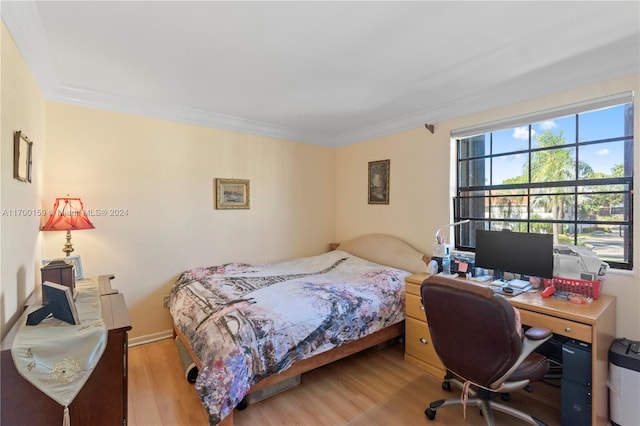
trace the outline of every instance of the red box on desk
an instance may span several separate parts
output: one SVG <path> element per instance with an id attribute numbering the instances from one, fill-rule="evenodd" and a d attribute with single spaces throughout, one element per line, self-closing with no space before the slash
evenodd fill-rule
<path id="1" fill-rule="evenodd" d="M 603 281 L 601 280 L 586 280 L 574 279 L 559 277 L 554 277 L 551 279 L 544 279 L 544 283 L 545 287 L 554 287 L 557 291 L 568 292 L 590 297 L 596 300 L 600 297 Z"/>

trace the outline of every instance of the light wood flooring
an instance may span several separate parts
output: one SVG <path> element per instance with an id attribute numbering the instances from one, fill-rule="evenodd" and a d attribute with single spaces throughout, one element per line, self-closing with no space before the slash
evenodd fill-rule
<path id="1" fill-rule="evenodd" d="M 438 411 L 435 421 L 429 421 L 424 414 L 424 410 L 432 400 L 460 397 L 458 389 L 446 392 L 441 389 L 441 381 L 404 362 L 402 345 L 398 344 L 380 350 L 370 349 L 302 375 L 301 385 L 251 405 L 246 410 L 233 412 L 235 426 L 272 425 L 368 425 L 393 426 L 412 425 L 485 425 L 484 419 L 476 407 L 468 407 L 465 421 L 461 406 L 447 407 Z M 130 426 L 208 426 L 208 420 L 193 385 L 188 383 L 184 376 L 175 342 L 171 338 L 129 349 L 129 387 L 128 410 Z M 540 383 L 534 385 L 534 393 L 512 392 L 510 404 L 537 417 L 551 426 L 560 425 L 559 393 L 556 388 Z M 524 425 L 525 423 L 495 411 L 497 425 Z"/>

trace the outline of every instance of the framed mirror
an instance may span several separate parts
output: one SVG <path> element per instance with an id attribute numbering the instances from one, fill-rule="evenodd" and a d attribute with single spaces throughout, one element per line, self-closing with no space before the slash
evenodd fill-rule
<path id="1" fill-rule="evenodd" d="M 33 142 L 28 139 L 21 131 L 16 131 L 14 134 L 14 178 L 20 181 L 31 183 L 32 177 L 32 156 Z"/>

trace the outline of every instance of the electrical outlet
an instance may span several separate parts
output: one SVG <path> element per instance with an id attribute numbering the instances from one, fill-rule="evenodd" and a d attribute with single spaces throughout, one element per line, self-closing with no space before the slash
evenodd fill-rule
<path id="1" fill-rule="evenodd" d="M 169 300 L 170 296 L 169 295 L 165 295 L 164 297 L 163 295 L 163 307 L 165 308 L 169 308 Z"/>

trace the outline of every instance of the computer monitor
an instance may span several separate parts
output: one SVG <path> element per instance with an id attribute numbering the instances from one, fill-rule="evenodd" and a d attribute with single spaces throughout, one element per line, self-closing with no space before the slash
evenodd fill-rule
<path id="1" fill-rule="evenodd" d="M 506 231 L 498 231 L 476 230 L 476 245 L 475 266 L 493 270 L 495 278 L 503 278 L 504 272 L 544 278 L 553 278 L 553 234 L 526 233 Z"/>

